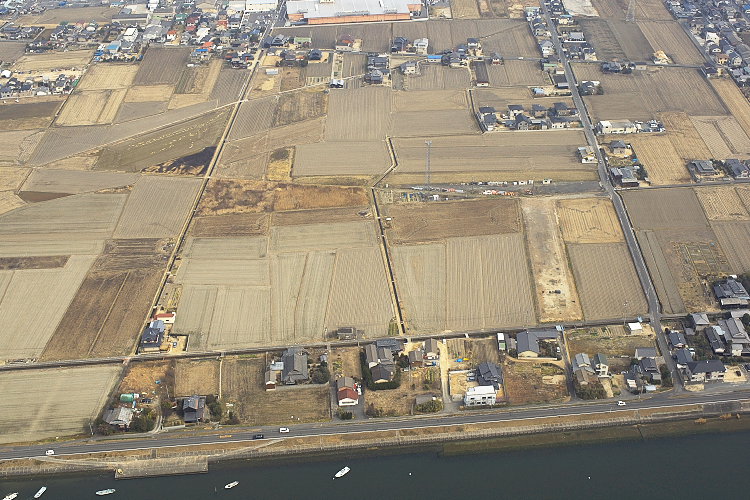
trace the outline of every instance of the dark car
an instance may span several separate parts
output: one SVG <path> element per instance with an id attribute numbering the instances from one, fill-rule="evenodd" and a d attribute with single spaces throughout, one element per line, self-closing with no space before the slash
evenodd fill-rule
<path id="1" fill-rule="evenodd" d="M 253 435 L 253 439 L 263 439 L 264 437 L 264 435 L 259 433 L 260 434 L 255 434 Z"/>
<path id="2" fill-rule="evenodd" d="M 750 363 L 746 363 L 744 366 L 746 370 L 750 371 Z"/>

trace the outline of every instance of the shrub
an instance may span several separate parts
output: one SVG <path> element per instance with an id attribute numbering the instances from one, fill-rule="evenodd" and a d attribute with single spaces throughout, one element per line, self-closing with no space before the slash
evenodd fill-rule
<path id="1" fill-rule="evenodd" d="M 311 377 L 311 381 L 316 384 L 324 384 L 330 381 L 330 372 L 328 368 L 326 363 L 321 363 L 318 367 L 313 370 Z"/>
<path id="2" fill-rule="evenodd" d="M 420 413 L 434 413 L 442 411 L 444 406 L 442 401 L 438 399 L 434 400 L 423 403 L 416 406 L 416 411 Z"/>
<path id="3" fill-rule="evenodd" d="M 342 420 L 352 420 L 354 416 L 352 412 L 350 411 L 342 411 L 340 410 L 338 414 L 339 418 Z"/>
<path id="4" fill-rule="evenodd" d="M 598 399 L 602 399 L 606 397 L 606 393 L 603 386 L 599 381 L 591 382 L 585 385 L 581 385 L 578 380 L 574 380 L 574 386 L 576 394 L 580 399 L 589 400 Z"/>

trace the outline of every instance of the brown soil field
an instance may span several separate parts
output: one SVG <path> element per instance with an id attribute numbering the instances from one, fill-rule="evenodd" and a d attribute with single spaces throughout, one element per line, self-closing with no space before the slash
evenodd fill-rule
<path id="1" fill-rule="evenodd" d="M 590 320 L 613 319 L 637 316 L 645 313 L 648 309 L 631 257 L 625 244 L 615 243 L 611 244 L 569 244 L 568 250 L 582 304 L 585 319 Z"/>
<path id="2" fill-rule="evenodd" d="M 328 102 L 328 117 L 326 121 L 325 137 L 326 141 L 351 141 L 382 140 L 390 128 L 391 102 L 391 90 L 383 87 L 366 87 L 358 89 L 342 89 L 330 95 Z"/>
<path id="3" fill-rule="evenodd" d="M 291 173 L 293 167 L 295 154 L 295 148 L 282 148 L 271 153 L 269 157 L 269 161 L 266 172 L 266 179 L 272 182 L 289 182 L 292 180 Z"/>
<path id="4" fill-rule="evenodd" d="M 544 377 L 559 375 L 565 375 L 564 370 L 551 364 L 542 364 L 516 361 L 506 358 L 502 366 L 503 370 L 504 386 L 510 405 L 520 405 L 536 403 L 543 403 L 565 401 L 569 396 L 566 383 L 551 384 L 545 383 Z"/>
<path id="5" fill-rule="evenodd" d="M 231 214 L 197 217 L 193 219 L 192 226 L 190 230 L 190 234 L 196 237 L 219 237 L 246 236 L 267 234 L 269 223 L 269 216 L 266 214 L 244 213 Z"/>
<path id="6" fill-rule="evenodd" d="M 336 176 L 369 175 L 383 174 L 391 165 L 391 159 L 385 141 L 348 142 L 325 142 L 299 145 L 295 150 L 294 164 L 291 175 L 296 178 L 308 176 Z"/>
<path id="7" fill-rule="evenodd" d="M 581 17 L 579 21 L 588 41 L 593 45 L 597 53 L 597 58 L 604 61 L 613 60 L 645 60 L 651 57 L 653 50 L 649 42 L 642 32 L 638 25 L 624 22 L 624 17 L 618 20 L 612 19 Z"/>
<path id="8" fill-rule="evenodd" d="M 487 65 L 490 81 L 492 86 L 502 87 L 513 86 L 526 86 L 549 85 L 551 80 L 548 75 L 540 69 L 539 64 L 534 61 L 529 61 L 507 60 L 501 65 Z"/>
<path id="9" fill-rule="evenodd" d="M 11 63 L 15 62 L 18 58 L 24 55 L 25 51 L 26 43 L 22 42 L 3 41 L 0 44 L 0 60 L 4 63 Z"/>
<path id="10" fill-rule="evenodd" d="M 663 113 L 660 117 L 667 129 L 666 135 L 672 143 L 677 153 L 686 161 L 692 161 L 693 159 L 710 158 L 710 151 L 696 129 L 690 117 L 684 113 Z"/>
<path id="11" fill-rule="evenodd" d="M 511 19 L 525 19 L 525 7 L 535 7 L 539 4 L 533 0 L 505 0 L 505 4 L 508 14 Z"/>
<path id="12" fill-rule="evenodd" d="M 663 3 L 658 0 L 642 0 L 636 4 L 636 20 L 647 19 L 669 21 L 673 21 L 673 17 L 666 9 Z M 592 4 L 596 9 L 601 17 L 620 20 L 624 20 L 629 4 L 627 0 L 617 0 L 613 1 L 607 0 L 592 0 Z"/>
<path id="13" fill-rule="evenodd" d="M 414 91 L 405 92 L 392 92 L 392 104 L 393 108 L 401 112 L 427 111 L 444 110 L 463 110 L 468 109 L 467 91 L 459 90 L 433 91 Z"/>
<path id="14" fill-rule="evenodd" d="M 360 221 L 364 218 L 359 212 L 368 212 L 368 218 L 371 210 L 370 205 L 357 206 L 341 208 L 311 209 L 280 212 L 274 212 L 270 214 L 272 226 L 283 226 L 312 224 L 319 223 L 322 219 L 330 223 Z"/>
<path id="15" fill-rule="evenodd" d="M 715 116 L 727 114 L 727 109 L 698 69 L 669 67 L 650 68 L 646 71 L 640 71 L 627 75 L 602 73 L 598 66 L 587 64 L 574 64 L 574 71 L 578 80 L 600 80 L 605 94 L 584 97 L 594 121 L 623 119 L 634 120 L 648 120 L 664 112 L 684 112 L 692 116 Z"/>
<path id="16" fill-rule="evenodd" d="M 15 104 L 8 104 L 0 105 L 0 130 L 20 130 L 44 128 L 50 125 L 55 114 L 63 102 L 62 100 L 44 100 L 46 101 Z"/>
<path id="17" fill-rule="evenodd" d="M 409 112 L 395 112 L 392 116 L 392 127 L 389 136 L 394 137 L 420 137 L 438 135 L 476 134 L 480 132 L 476 119 L 468 109 L 460 110 L 440 110 Z"/>
<path id="18" fill-rule="evenodd" d="M 138 102 L 130 102 L 124 101 L 121 105 L 117 115 L 115 119 L 115 123 L 121 123 L 163 113 L 167 110 L 167 102 L 158 101 Z"/>
<path id="19" fill-rule="evenodd" d="M 272 96 L 267 98 L 255 99 L 250 100 L 241 104 L 235 120 L 228 137 L 229 142 L 266 132 L 271 128 L 279 100 L 277 96 Z"/>
<path id="20" fill-rule="evenodd" d="M 215 146 L 224 130 L 230 111 L 229 109 L 222 109 L 173 125 L 126 140 L 103 148 L 95 168 L 97 170 L 139 171 L 147 167 L 199 152 L 208 147 Z"/>
<path id="21" fill-rule="evenodd" d="M 733 186 L 707 186 L 694 189 L 705 211 L 707 218 L 711 221 L 749 220 L 750 216 L 742 200 Z"/>
<path id="22" fill-rule="evenodd" d="M 27 178 L 30 173 L 28 169 L 22 168 L 4 167 L 0 169 L 0 191 L 7 191 L 5 190 L 13 191 L 21 187 L 21 186 Z"/>
<path id="23" fill-rule="evenodd" d="M 5 169 L 11 166 L 22 165 L 26 163 L 29 157 L 43 136 L 43 130 L 14 130 L 10 131 L 0 131 L 0 165 Z"/>
<path id="24" fill-rule="evenodd" d="M 481 17 L 476 0 L 451 0 L 450 4 L 451 8 L 451 13 L 454 19 L 478 19 Z"/>
<path id="25" fill-rule="evenodd" d="M 175 363 L 175 369 L 174 378 L 175 382 L 174 393 L 174 397 L 187 397 L 195 394 L 206 395 L 219 395 L 219 371 L 220 363 L 213 359 L 207 359 L 205 360 L 177 360 Z"/>
<path id="26" fill-rule="evenodd" d="M 240 95 L 245 84 L 250 77 L 252 72 L 251 70 L 240 70 L 226 67 L 222 67 L 217 80 L 210 95 L 210 99 L 216 99 L 219 107 L 236 101 L 244 96 Z"/>
<path id="27" fill-rule="evenodd" d="M 304 68 L 296 67 L 285 67 L 280 70 L 281 82 L 280 87 L 280 91 L 283 92 L 298 89 L 304 87 L 306 82 Z"/>
<path id="28" fill-rule="evenodd" d="M 40 54 L 31 54 L 25 55 L 18 59 L 11 68 L 13 72 L 59 72 L 63 70 L 80 70 L 88 64 L 94 55 L 91 50 L 73 50 L 64 52 L 52 52 Z"/>
<path id="29" fill-rule="evenodd" d="M 20 17 L 15 21 L 20 25 L 42 25 L 50 27 L 55 27 L 63 22 L 82 23 L 96 22 L 103 23 L 109 22 L 119 11 L 115 8 L 102 6 L 94 7 L 67 8 L 46 10 L 40 14 L 31 14 Z"/>
<path id="30" fill-rule="evenodd" d="M 328 95 L 318 91 L 301 91 L 297 92 L 285 93 L 280 95 L 277 106 L 274 113 L 272 123 L 274 127 L 278 127 L 291 124 L 297 122 L 321 117 L 326 115 L 328 99 Z"/>
<path id="31" fill-rule="evenodd" d="M 405 78 L 404 85 L 405 89 L 410 91 L 414 90 L 418 91 L 462 89 L 465 89 L 470 86 L 471 76 L 467 68 L 447 68 L 442 66 L 421 64 L 420 67 L 420 74 L 409 76 Z"/>
<path id="32" fill-rule="evenodd" d="M 129 88 L 124 101 L 126 102 L 159 102 L 168 101 L 172 95 L 175 88 L 171 85 L 134 85 Z"/>
<path id="33" fill-rule="evenodd" d="M 750 136 L 750 104 L 734 82 L 731 79 L 721 78 L 719 79 L 711 79 L 710 84 L 721 99 L 727 109 L 731 110 L 731 114 L 735 117 L 747 135 Z"/>
<path id="34" fill-rule="evenodd" d="M 564 240 L 569 243 L 615 243 L 623 241 L 622 231 L 610 200 L 602 198 L 577 198 L 557 201 L 557 208 L 560 226 Z"/>
<path id="35" fill-rule="evenodd" d="M 555 199 L 546 197 L 537 198 L 521 198 L 521 206 L 523 211 L 527 249 L 530 258 L 532 271 L 535 283 L 537 315 L 540 322 L 568 321 L 579 320 L 583 317 L 579 299 L 564 244 L 558 225 L 558 217 Z"/>
<path id="36" fill-rule="evenodd" d="M 366 391 L 364 404 L 367 408 L 371 407 L 382 412 L 383 416 L 394 417 L 414 414 L 415 398 L 420 395 L 439 395 L 441 390 L 440 381 L 440 369 L 435 367 L 427 368 L 414 368 L 407 372 L 403 372 L 400 387 L 391 390 L 373 391 Z"/>
<path id="37" fill-rule="evenodd" d="M 23 191 L 27 191 L 43 193 L 78 193 L 93 192 L 105 189 L 119 188 L 132 185 L 138 180 L 138 174 L 132 174 L 54 169 L 43 168 L 45 169 L 33 169 L 23 186 Z"/>
<path id="38" fill-rule="evenodd" d="M 198 206 L 198 215 L 216 215 L 246 212 L 267 212 L 283 210 L 294 210 L 366 205 L 369 201 L 365 189 L 354 187 L 324 186 L 273 183 L 258 181 L 223 180 L 211 179 Z"/>
<path id="39" fill-rule="evenodd" d="M 677 64 L 697 65 L 704 64 L 705 60 L 703 56 L 693 44 L 681 27 L 677 22 L 671 22 L 639 21 L 638 25 L 643 33 L 649 41 L 654 50 L 662 50 Z"/>
<path id="40" fill-rule="evenodd" d="M 386 215 L 392 218 L 389 239 L 393 244 L 424 242 L 442 240 L 446 238 L 462 236 L 476 236 L 519 232 L 521 223 L 518 202 L 514 199 L 458 201 L 449 202 L 385 205 Z"/>
<path id="41" fill-rule="evenodd" d="M 669 314 L 680 313 L 684 313 L 686 309 L 679 292 L 677 281 L 670 268 L 655 232 L 650 230 L 636 231 L 635 232 L 653 283 L 664 312 Z"/>
<path id="42" fill-rule="evenodd" d="M 147 50 L 136 75 L 133 81 L 134 85 L 157 85 L 161 84 L 176 85 L 180 79 L 182 73 L 186 68 L 189 54 L 191 49 L 187 47 L 163 47 L 151 46 Z"/>
<path id="43" fill-rule="evenodd" d="M 720 246 L 724 251 L 729 262 L 731 272 L 738 274 L 750 271 L 750 234 L 750 222 L 746 221 L 712 221 L 711 225 Z"/>
<path id="44" fill-rule="evenodd" d="M 101 90 L 126 89 L 131 85 L 139 66 L 132 64 L 104 63 L 91 66 L 86 72 L 77 87 L 77 90 Z"/>
<path id="45" fill-rule="evenodd" d="M 149 361 L 132 363 L 128 363 L 121 380 L 117 388 L 116 394 L 128 393 L 151 394 L 155 392 L 160 393 L 164 392 L 165 397 L 168 389 L 170 395 L 174 393 L 174 361 Z M 156 384 L 157 379 L 160 383 Z"/>
<path id="46" fill-rule="evenodd" d="M 347 376 L 357 379 L 362 379 L 360 357 L 359 355 L 360 351 L 358 347 L 338 347 L 331 350 L 329 354 L 329 367 L 331 374 L 331 380 L 335 381 L 338 377 Z"/>
<path id="47" fill-rule="evenodd" d="M 65 103 L 56 121 L 56 125 L 67 126 L 105 124 L 113 122 L 126 93 L 124 89 L 117 90 L 89 91 L 72 94 Z"/>
<path id="48" fill-rule="evenodd" d="M 610 371 L 614 373 L 628 369 L 637 347 L 656 347 L 654 334 L 646 331 L 642 335 L 626 334 L 622 325 L 595 328 L 578 330 L 569 330 L 565 336 L 571 358 L 579 353 L 585 353 L 592 357 L 598 353 L 606 355 L 610 363 Z"/>
<path id="49" fill-rule="evenodd" d="M 626 204 L 631 221 L 636 229 L 706 229 L 708 225 L 701 205 L 694 191 L 689 188 L 667 188 L 667 189 L 632 191 L 624 192 L 622 196 Z"/>
<path id="50" fill-rule="evenodd" d="M 4 257 L 0 258 L 0 271 L 16 270 L 23 269 L 51 269 L 64 267 L 71 256 L 37 256 L 35 257 Z"/>
<path id="51" fill-rule="evenodd" d="M 733 116 L 719 116 L 717 117 L 694 117 L 692 120 L 696 129 L 707 146 L 710 152 L 710 156 L 696 157 L 696 159 L 709 158 L 725 159 L 730 157 L 744 159 L 750 158 L 750 139 L 737 121 Z"/>
<path id="52" fill-rule="evenodd" d="M 678 151 L 668 132 L 667 134 L 639 134 L 627 138 L 638 158 L 644 166 L 653 185 L 660 185 L 691 182 L 691 177 L 687 168 L 687 161 Z M 608 136 L 609 139 L 615 136 Z"/>
<path id="53" fill-rule="evenodd" d="M 280 84 L 281 80 L 280 75 L 268 75 L 263 72 L 258 72 L 253 78 L 251 85 L 251 90 L 250 95 L 254 98 L 260 98 L 275 95 L 280 91 Z"/>
<path id="54" fill-rule="evenodd" d="M 13 210 L 20 207 L 24 206 L 24 201 L 19 197 L 12 192 L 8 191 L 0 191 L 0 215 Z"/>
<path id="55" fill-rule="evenodd" d="M 243 358 L 228 358 L 224 364 L 222 380 L 222 391 L 225 401 L 234 404 L 234 410 L 244 425 L 286 425 L 295 423 L 329 421 L 331 417 L 330 411 L 330 391 L 328 385 L 318 385 L 283 387 L 274 391 L 266 392 L 263 387 L 263 376 L 266 363 L 263 358 Z"/>
<path id="56" fill-rule="evenodd" d="M 132 354 L 138 336 L 161 277 L 160 271 L 164 264 L 165 253 L 157 240 L 111 240 L 87 275 L 40 358 L 44 360 L 79 359 Z"/>

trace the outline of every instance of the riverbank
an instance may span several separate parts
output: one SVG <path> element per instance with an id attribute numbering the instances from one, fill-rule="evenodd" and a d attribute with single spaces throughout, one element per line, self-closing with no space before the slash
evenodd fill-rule
<path id="1" fill-rule="evenodd" d="M 155 469 L 167 474 L 182 474 L 208 471 L 210 463 L 238 459 L 261 460 L 295 460 L 302 456 L 333 457 L 345 455 L 407 452 L 433 450 L 449 455 L 624 440 L 638 440 L 691 433 L 750 430 L 750 402 L 737 403 L 729 407 L 725 404 L 691 405 L 634 410 L 620 409 L 605 413 L 562 416 L 445 426 L 419 427 L 419 419 L 414 419 L 414 427 L 408 429 L 281 438 L 252 441 L 231 441 L 231 430 L 225 429 L 227 442 L 204 445 L 138 449 L 116 452 L 80 454 L 7 461 L 0 464 L 0 477 L 78 472 L 93 470 L 110 470 L 123 479 L 154 475 Z"/>

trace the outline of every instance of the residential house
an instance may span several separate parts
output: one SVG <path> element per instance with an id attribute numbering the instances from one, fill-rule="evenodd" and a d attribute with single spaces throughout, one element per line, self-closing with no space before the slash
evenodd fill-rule
<path id="1" fill-rule="evenodd" d="M 378 357 L 378 352 L 377 348 L 375 344 L 367 344 L 364 348 L 365 355 L 367 364 L 370 369 L 377 365 L 380 361 Z"/>
<path id="2" fill-rule="evenodd" d="M 475 85 L 478 87 L 488 87 L 490 84 L 489 72 L 484 61 L 476 61 L 472 64 L 475 74 Z"/>
<path id="3" fill-rule="evenodd" d="M 645 358 L 657 358 L 657 353 L 656 348 L 652 347 L 637 347 L 635 350 L 634 358 L 639 361 Z"/>
<path id="4" fill-rule="evenodd" d="M 276 389 L 277 381 L 281 371 L 278 371 L 269 369 L 265 371 L 264 376 L 264 387 L 266 391 L 272 391 Z"/>
<path id="5" fill-rule="evenodd" d="M 127 430 L 132 422 L 134 411 L 131 407 L 117 407 L 104 412 L 103 418 L 104 422 L 117 428 L 123 430 Z"/>
<path id="6" fill-rule="evenodd" d="M 505 334 L 501 332 L 497 332 L 498 351 L 504 352 L 507 350 L 507 346 Z"/>
<path id="7" fill-rule="evenodd" d="M 558 336 L 557 330 L 553 329 L 541 329 L 539 330 L 528 330 L 518 333 L 517 338 L 517 354 L 519 358 L 526 358 L 539 357 L 541 353 L 539 342 L 544 341 L 556 340 Z"/>
<path id="8" fill-rule="evenodd" d="M 495 109 L 496 108 L 488 106 L 484 106 L 479 108 L 479 110 L 477 114 L 477 118 L 481 129 L 486 132 L 491 132 L 495 130 L 497 126 L 498 120 Z"/>
<path id="9" fill-rule="evenodd" d="M 682 348 L 686 346 L 687 342 L 685 336 L 682 332 L 672 330 L 669 332 L 668 337 L 670 344 L 675 348 Z"/>
<path id="10" fill-rule="evenodd" d="M 726 370 L 726 368 L 720 360 L 704 360 L 702 361 L 697 361 L 689 362 L 685 370 L 685 374 L 690 382 L 697 382 L 699 383 L 713 381 L 723 381 Z"/>
<path id="11" fill-rule="evenodd" d="M 420 349 L 416 349 L 408 353 L 410 367 L 419 367 L 423 366 L 424 362 L 424 352 Z"/>
<path id="12" fill-rule="evenodd" d="M 424 348 L 425 358 L 429 360 L 435 360 L 439 359 L 439 348 L 438 341 L 433 338 L 428 338 L 424 343 Z"/>
<path id="13" fill-rule="evenodd" d="M 281 376 L 281 382 L 287 385 L 292 385 L 299 382 L 303 382 L 309 379 L 308 356 L 301 347 L 290 347 L 283 353 L 282 358 L 283 368 Z"/>
<path id="14" fill-rule="evenodd" d="M 685 369 L 687 366 L 687 364 L 693 361 L 693 356 L 688 348 L 682 348 L 675 351 L 674 358 L 676 362 L 677 368 L 681 369 Z"/>
<path id="15" fill-rule="evenodd" d="M 150 322 L 148 326 L 143 331 L 139 345 L 139 353 L 159 352 L 164 341 L 165 328 L 163 320 L 155 320 Z"/>
<path id="16" fill-rule="evenodd" d="M 710 322 L 706 313 L 691 313 L 689 316 L 691 323 L 696 330 L 701 330 L 709 326 L 710 326 Z"/>
<path id="17" fill-rule="evenodd" d="M 724 341 L 731 356 L 741 356 L 746 354 L 750 354 L 750 338 L 741 320 L 737 318 L 723 319 L 718 321 L 718 326 L 724 333 Z"/>
<path id="18" fill-rule="evenodd" d="M 718 326 L 712 326 L 705 329 L 705 333 L 712 351 L 716 354 L 723 355 L 725 352 L 725 346 L 723 338 L 724 336 L 724 331 Z"/>
<path id="19" fill-rule="evenodd" d="M 391 47 L 391 53 L 401 53 L 406 52 L 408 47 L 409 47 L 409 43 L 408 39 L 404 37 L 399 36 L 394 38 Z"/>
<path id="20" fill-rule="evenodd" d="M 493 386 L 495 390 L 498 390 L 503 383 L 502 369 L 494 363 L 488 362 L 481 362 L 476 370 L 476 379 L 480 386 Z"/>
<path id="21" fill-rule="evenodd" d="M 421 55 L 427 55 L 429 42 L 428 38 L 421 38 L 414 40 L 413 45 L 414 50 L 416 54 Z"/>
<path id="22" fill-rule="evenodd" d="M 594 147 L 590 146 L 583 146 L 578 148 L 578 153 L 581 163 L 597 163 L 596 151 L 595 151 Z"/>
<path id="23" fill-rule="evenodd" d="M 612 134 L 622 134 L 637 133 L 637 127 L 633 122 L 626 120 L 603 120 L 605 121 L 600 121 L 597 127 L 598 133 L 603 135 Z"/>
<path id="24" fill-rule="evenodd" d="M 750 305 L 750 296 L 742 284 L 734 278 L 729 278 L 719 282 L 714 285 L 714 292 L 719 302 L 722 307 L 742 307 Z"/>
<path id="25" fill-rule="evenodd" d="M 690 172 L 697 181 L 705 177 L 715 177 L 720 175 L 720 172 L 716 170 L 712 161 L 706 160 L 695 160 L 688 163 L 688 168 Z"/>
<path id="26" fill-rule="evenodd" d="M 592 365 L 595 370 L 598 377 L 609 377 L 609 369 L 608 358 L 603 353 L 598 353 L 594 356 Z"/>
<path id="27" fill-rule="evenodd" d="M 386 338 L 384 339 L 380 339 L 375 341 L 375 345 L 379 348 L 384 347 L 388 348 L 394 354 L 398 354 L 404 351 L 404 341 L 399 339 L 393 338 Z"/>
<path id="28" fill-rule="evenodd" d="M 336 386 L 338 406 L 354 406 L 358 404 L 359 400 L 359 395 L 356 389 L 356 385 L 352 377 L 341 377 L 336 380 Z"/>
<path id="29" fill-rule="evenodd" d="M 579 353 L 574 356 L 573 363 L 573 374 L 579 385 L 586 385 L 597 380 L 596 377 L 596 370 L 592 367 L 590 357 L 585 353 Z"/>
<path id="30" fill-rule="evenodd" d="M 614 182 L 624 187 L 639 187 L 640 183 L 632 167 L 610 167 L 609 172 Z"/>
<path id="31" fill-rule="evenodd" d="M 395 374 L 395 365 L 391 364 L 391 365 L 379 363 L 371 369 L 372 378 L 374 383 L 381 383 L 388 382 L 392 380 Z"/>
<path id="32" fill-rule="evenodd" d="M 408 61 L 400 65 L 400 69 L 403 74 L 406 75 L 413 75 L 417 73 L 417 63 L 413 61 Z"/>
<path id="33" fill-rule="evenodd" d="M 632 150 L 628 144 L 621 140 L 615 140 L 610 142 L 610 150 L 612 155 L 617 156 L 621 156 L 626 157 L 632 155 Z"/>
<path id="34" fill-rule="evenodd" d="M 182 406 L 184 423 L 193 423 L 203 421 L 206 401 L 206 397 L 197 395 L 195 395 L 184 398 Z"/>
<path id="35" fill-rule="evenodd" d="M 651 383 L 656 384 L 661 383 L 661 375 L 655 358 L 645 357 L 640 360 L 640 364 L 642 371 L 644 375 Z"/>
<path id="36" fill-rule="evenodd" d="M 543 57 L 548 57 L 555 54 L 555 50 L 554 45 L 550 40 L 544 40 L 538 44 Z"/>
<path id="37" fill-rule="evenodd" d="M 475 406 L 490 406 L 496 404 L 496 390 L 492 385 L 480 386 L 474 387 L 469 387 L 466 392 L 464 398 L 464 405 L 468 407 Z"/>
<path id="38" fill-rule="evenodd" d="M 727 159 L 724 163 L 727 168 L 731 174 L 735 178 L 750 178 L 750 167 L 744 162 L 737 159 Z"/>
<path id="39" fill-rule="evenodd" d="M 336 330 L 335 334 L 338 340 L 354 340 L 356 337 L 356 328 L 352 327 L 341 327 Z"/>

